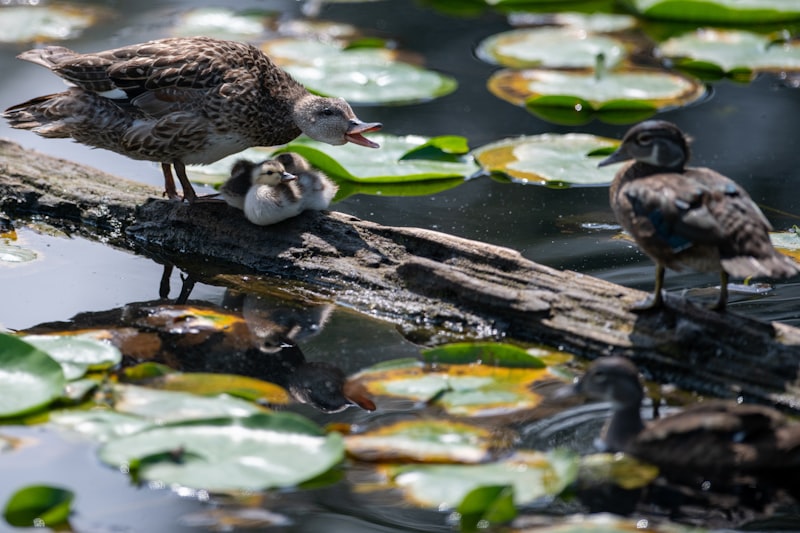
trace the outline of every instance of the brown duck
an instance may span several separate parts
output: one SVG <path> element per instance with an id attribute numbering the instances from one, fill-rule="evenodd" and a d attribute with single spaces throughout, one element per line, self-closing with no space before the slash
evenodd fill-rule
<path id="1" fill-rule="evenodd" d="M 770 224 L 743 188 L 730 179 L 708 168 L 686 166 L 690 154 L 687 138 L 673 123 L 654 120 L 640 123 L 627 132 L 618 149 L 598 165 L 602 166 L 633 159 L 616 174 L 610 188 L 610 204 L 619 223 L 635 240 L 638 246 L 656 262 L 655 290 L 651 300 L 638 305 L 636 309 L 647 309 L 663 305 L 662 291 L 665 268 L 680 270 L 686 267 L 705 272 L 719 271 L 721 283 L 720 295 L 713 309 L 723 311 L 727 303 L 727 287 L 729 275 L 740 278 L 757 277 L 783 278 L 795 275 L 800 271 L 799 265 L 774 249 L 769 238 Z"/>
<path id="2" fill-rule="evenodd" d="M 136 159 L 160 162 L 164 173 L 166 196 L 178 198 L 171 167 L 175 169 L 187 200 L 192 203 L 197 197 L 185 173 L 185 164 L 207 164 L 252 146 L 272 146 L 287 143 L 303 133 L 316 140 L 335 145 L 351 142 L 370 147 L 379 145 L 363 137 L 363 133 L 380 129 L 381 123 L 362 123 L 343 99 L 314 96 L 257 48 L 247 44 L 204 37 L 162 39 L 95 53 L 79 54 L 58 45 L 24 52 L 18 58 L 44 66 L 63 78 L 71 87 L 65 92 L 38 97 L 7 109 L 4 114 L 13 128 L 28 129 L 48 138 L 70 138 L 93 147 L 104 148 Z"/>
<path id="3" fill-rule="evenodd" d="M 699 403 L 688 407 L 674 415 L 652 421 L 645 426 L 640 414 L 641 404 L 644 394 L 635 365 L 623 357 L 605 357 L 594 361 L 575 386 L 575 391 L 590 398 L 611 402 L 612 415 L 599 440 L 600 447 L 608 451 L 622 451 L 660 467 L 667 472 L 687 472 L 704 476 L 729 476 L 736 473 L 776 473 L 785 468 L 800 466 L 800 424 L 790 422 L 783 414 L 769 407 L 718 400 Z"/>

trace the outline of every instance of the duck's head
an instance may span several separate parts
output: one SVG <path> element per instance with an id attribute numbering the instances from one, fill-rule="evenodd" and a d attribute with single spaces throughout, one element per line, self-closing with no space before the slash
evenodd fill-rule
<path id="1" fill-rule="evenodd" d="M 658 120 L 643 121 L 629 129 L 616 151 L 600 162 L 597 166 L 604 166 L 632 159 L 651 165 L 660 169 L 679 172 L 683 170 L 689 158 L 689 150 L 688 139 L 678 127 L 670 122 Z"/>
<path id="2" fill-rule="evenodd" d="M 377 131 L 382 128 L 382 123 L 365 123 L 357 117 L 350 106 L 343 98 L 327 98 L 308 94 L 295 104 L 293 115 L 294 121 L 304 134 L 315 140 L 334 145 L 341 145 L 348 142 L 376 149 L 380 146 L 362 135 L 367 132 Z"/>
<path id="3" fill-rule="evenodd" d="M 603 357 L 595 361 L 590 365 L 585 374 L 575 385 L 575 392 L 593 399 L 611 402 L 617 408 L 638 408 L 643 398 L 643 389 L 640 382 L 636 366 L 627 359 L 622 357 Z"/>
<path id="4" fill-rule="evenodd" d="M 273 186 L 282 183 L 295 180 L 296 176 L 286 171 L 283 165 L 278 160 L 270 159 L 254 166 L 251 172 L 251 181 L 253 185 L 269 185 Z"/>

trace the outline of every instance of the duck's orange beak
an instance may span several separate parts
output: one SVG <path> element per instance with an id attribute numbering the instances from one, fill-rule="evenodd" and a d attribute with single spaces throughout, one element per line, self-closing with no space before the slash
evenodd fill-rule
<path id="1" fill-rule="evenodd" d="M 380 130 L 382 127 L 382 123 L 366 123 L 356 119 L 350 120 L 350 125 L 345 134 L 346 141 L 367 147 L 374 148 L 379 148 L 380 145 L 368 139 L 361 134 Z"/>

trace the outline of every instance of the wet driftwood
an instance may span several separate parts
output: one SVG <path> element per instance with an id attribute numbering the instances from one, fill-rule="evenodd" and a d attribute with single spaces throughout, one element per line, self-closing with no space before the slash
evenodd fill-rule
<path id="1" fill-rule="evenodd" d="M 144 251 L 192 272 L 192 258 L 227 266 L 229 272 L 254 272 L 296 282 L 301 293 L 324 298 L 393 322 L 412 339 L 426 343 L 451 338 L 498 337 L 551 344 L 590 358 L 608 354 L 631 356 L 651 377 L 715 396 L 740 396 L 796 409 L 800 396 L 797 390 L 800 361 L 800 329 L 776 323 L 762 323 L 732 313 L 718 314 L 670 296 L 666 310 L 635 315 L 627 309 L 646 294 L 575 272 L 557 270 L 529 261 L 513 250 L 417 228 L 383 226 L 340 213 L 308 213 L 275 226 L 257 227 L 247 222 L 238 212 L 221 204 L 187 205 L 160 199 L 160 190 L 114 177 L 86 167 L 26 151 L 13 143 L 1 142 L 0 147 L 0 210 L 15 218 L 45 217 L 53 225 L 119 246 Z"/>

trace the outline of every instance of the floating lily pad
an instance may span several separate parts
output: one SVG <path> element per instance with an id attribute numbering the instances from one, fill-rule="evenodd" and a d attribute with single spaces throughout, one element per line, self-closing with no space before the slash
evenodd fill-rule
<path id="1" fill-rule="evenodd" d="M 249 377 L 230 374 L 195 373 L 179 373 L 175 372 L 149 379 L 145 383 L 147 387 L 164 390 L 189 392 L 201 395 L 216 395 L 224 393 L 251 401 L 257 401 L 262 404 L 283 405 L 290 403 L 290 398 L 288 392 L 278 385 Z"/>
<path id="2" fill-rule="evenodd" d="M 37 253 L 34 251 L 11 243 L 9 239 L 0 237 L 0 263 L 12 264 L 28 262 L 37 259 Z M 0 14 L 2 11 L 0 7 Z"/>
<path id="3" fill-rule="evenodd" d="M 245 41 L 257 39 L 263 35 L 267 26 L 274 17 L 274 13 L 260 10 L 254 10 L 240 11 L 223 7 L 199 7 L 181 13 L 171 33 L 176 36 L 193 36 L 200 35 L 224 39 Z"/>
<path id="4" fill-rule="evenodd" d="M 477 364 L 461 365 L 438 365 L 434 371 L 419 364 L 408 364 L 386 368 L 376 367 L 364 370 L 351 379 L 363 384 L 371 394 L 400 397 L 431 403 L 453 415 L 480 417 L 499 415 L 535 408 L 541 402 L 541 397 L 530 390 L 530 386 L 535 382 L 554 378 L 547 369 L 513 368 Z"/>
<path id="5" fill-rule="evenodd" d="M 121 413 L 108 409 L 56 411 L 50 414 L 50 423 L 63 427 L 91 438 L 99 442 L 105 442 L 113 438 L 132 434 L 155 424 L 152 421 L 138 416 Z"/>
<path id="6" fill-rule="evenodd" d="M 679 66 L 694 70 L 708 70 L 707 64 L 712 64 L 725 73 L 742 76 L 751 71 L 800 71 L 800 41 L 776 41 L 767 36 L 749 32 L 734 30 L 702 29 L 671 38 L 660 45 L 658 49 L 661 55 L 675 58 Z"/>
<path id="7" fill-rule="evenodd" d="M 606 167 L 596 167 L 599 161 L 618 146 L 619 141 L 587 134 L 546 134 L 506 139 L 480 147 L 473 151 L 473 155 L 481 166 L 490 172 L 502 172 L 516 180 L 561 188 L 571 185 L 606 185 L 611 182 L 617 169 Z"/>
<path id="8" fill-rule="evenodd" d="M 632 457 L 624 454 L 592 454 L 581 458 L 579 476 L 582 483 L 613 483 L 627 490 L 645 487 L 657 478 L 659 474 L 658 467 L 639 461 Z"/>
<path id="9" fill-rule="evenodd" d="M 469 492 L 459 504 L 456 511 L 460 517 L 460 530 L 464 533 L 471 533 L 486 530 L 488 525 L 507 523 L 514 519 L 517 515 L 517 510 L 513 500 L 514 496 L 513 487 L 506 485 L 480 486 Z"/>
<path id="10" fill-rule="evenodd" d="M 70 490 L 57 487 L 42 485 L 26 486 L 16 491 L 6 503 L 3 513 L 4 518 L 10 525 L 18 527 L 52 528 L 67 523 L 71 510 L 71 505 L 74 499 L 74 493 Z"/>
<path id="11" fill-rule="evenodd" d="M 163 391 L 130 385 L 114 385 L 115 400 L 114 407 L 116 411 L 145 417 L 159 423 L 173 422 L 220 416 L 229 416 L 242 417 L 264 412 L 263 409 L 247 401 L 225 395 L 221 395 L 213 397 L 205 397 L 183 392 Z"/>
<path id="12" fill-rule="evenodd" d="M 370 461 L 393 462 L 400 461 L 478 463 L 490 458 L 489 448 L 492 444 L 491 434 L 488 430 L 458 422 L 439 420 L 411 420 L 400 422 L 363 433 L 344 437 L 348 453 L 358 459 Z"/>
<path id="13" fill-rule="evenodd" d="M 66 381 L 60 364 L 43 351 L 17 337 L 0 333 L 0 391 L 0 417 L 17 416 L 41 408 L 62 395 Z"/>
<path id="14" fill-rule="evenodd" d="M 495 366 L 526 368 L 542 368 L 546 366 L 542 361 L 525 350 L 516 346 L 508 344 L 484 342 L 485 343 L 454 343 L 423 350 L 422 355 L 425 361 L 429 363 L 444 363 L 453 364 L 480 363 Z"/>
<path id="15" fill-rule="evenodd" d="M 122 358 L 121 352 L 114 346 L 108 343 L 96 340 L 88 336 L 78 335 L 30 335 L 21 338 L 26 342 L 30 343 L 48 354 L 61 365 L 65 376 L 67 380 L 74 380 L 80 378 L 90 369 L 97 370 L 109 368 L 120 363 Z"/>
<path id="16" fill-rule="evenodd" d="M 140 467 L 138 474 L 141 479 L 219 492 L 246 490 L 260 490 L 278 487 L 291 487 L 323 474 L 341 461 L 344 455 L 344 443 L 339 433 L 325 434 L 314 424 L 301 416 L 289 413 L 263 413 L 243 418 L 219 418 L 172 424 L 146 429 L 138 433 L 107 442 L 99 451 L 100 459 L 115 467 L 132 467 L 139 463 Z"/>
<path id="17" fill-rule="evenodd" d="M 578 458 L 569 452 L 557 451 L 545 453 L 519 451 L 508 459 L 490 464 L 470 465 L 424 465 L 401 467 L 393 472 L 393 483 L 404 491 L 408 499 L 422 506 L 436 508 L 441 510 L 456 507 L 470 491 L 482 486 L 504 485 L 513 487 L 515 505 L 525 505 L 544 497 L 553 497 L 561 493 L 576 477 L 578 469 Z"/>
<path id="18" fill-rule="evenodd" d="M 604 73 L 601 68 L 599 74 L 593 70 L 569 71 L 540 69 L 502 70 L 495 73 L 488 81 L 489 90 L 498 97 L 517 105 L 525 105 L 528 110 L 547 120 L 559 123 L 576 125 L 588 122 L 593 116 L 610 123 L 628 123 L 641 120 L 665 108 L 689 104 L 706 94 L 704 84 L 679 74 L 655 69 L 634 68 Z"/>
<path id="19" fill-rule="evenodd" d="M 588 31 L 596 33 L 603 33 L 618 32 L 634 28 L 638 23 L 637 18 L 627 15 L 604 13 L 585 13 L 573 12 L 551 13 L 529 13 L 521 11 L 511 13 L 508 17 L 509 23 L 513 26 L 534 26 L 555 25 Z"/>
<path id="20" fill-rule="evenodd" d="M 782 232 L 770 232 L 770 238 L 773 245 L 781 252 L 793 258 L 798 261 L 800 261 L 800 234 L 796 231 L 786 231 Z"/>
<path id="21" fill-rule="evenodd" d="M 87 28 L 97 23 L 109 14 L 103 10 L 86 5 L 56 4 L 44 4 L 40 5 L 12 6 L 0 7 L 0 42 L 9 43 L 27 43 L 41 41 L 64 40 L 76 38 Z"/>
<path id="22" fill-rule="evenodd" d="M 449 94 L 458 87 L 454 78 L 404 62 L 392 60 L 394 53 L 381 48 L 361 48 L 347 49 L 338 44 L 296 39 L 283 39 L 263 45 L 264 50 L 295 78 L 314 92 L 322 95 L 342 97 L 352 104 L 406 104 L 423 102 Z"/>
<path id="23" fill-rule="evenodd" d="M 649 18 L 687 22 L 696 22 L 730 24 L 753 24 L 794 20 L 800 19 L 800 5 L 794 0 L 626 0 L 631 7 L 641 15 Z"/>
<path id="24" fill-rule="evenodd" d="M 604 55 L 606 64 L 610 67 L 616 66 L 626 55 L 625 44 L 615 37 L 587 33 L 584 29 L 568 27 L 564 28 L 544 27 L 542 28 L 527 28 L 508 31 L 488 37 L 479 44 L 476 51 L 477 55 L 485 61 L 513 68 L 520 68 L 536 66 L 556 68 L 579 68 L 594 67 L 599 53 Z"/>

